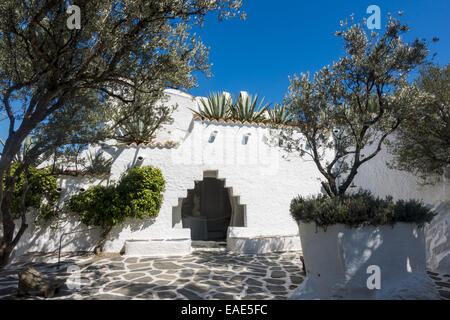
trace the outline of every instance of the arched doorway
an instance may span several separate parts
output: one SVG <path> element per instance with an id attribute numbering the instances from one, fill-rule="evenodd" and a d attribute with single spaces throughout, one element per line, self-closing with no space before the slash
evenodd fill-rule
<path id="1" fill-rule="evenodd" d="M 209 241 L 222 242 L 226 240 L 229 226 L 242 227 L 246 226 L 245 217 L 246 206 L 240 204 L 240 200 L 238 196 L 233 195 L 233 190 L 229 187 L 225 187 L 225 180 L 217 178 L 217 171 L 204 171 L 203 180 L 195 182 L 194 188 L 187 190 L 187 197 L 178 200 L 178 206 L 173 207 L 172 224 L 174 228 L 187 228 L 191 230 L 191 240 L 198 242 Z"/>
<path id="2" fill-rule="evenodd" d="M 195 182 L 195 188 L 188 191 L 188 197 L 183 199 L 181 211 L 182 222 L 183 228 L 191 228 L 191 240 L 214 241 L 222 241 L 226 239 L 227 230 L 231 219 L 231 206 L 227 189 L 224 188 L 224 182 L 215 178 L 206 178 L 202 181 Z"/>

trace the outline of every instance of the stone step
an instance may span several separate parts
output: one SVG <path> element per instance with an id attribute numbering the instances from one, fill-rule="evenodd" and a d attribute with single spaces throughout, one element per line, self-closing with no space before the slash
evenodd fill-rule
<path id="1" fill-rule="evenodd" d="M 227 245 L 225 241 L 191 241 L 192 252 L 226 252 L 227 250 Z"/>

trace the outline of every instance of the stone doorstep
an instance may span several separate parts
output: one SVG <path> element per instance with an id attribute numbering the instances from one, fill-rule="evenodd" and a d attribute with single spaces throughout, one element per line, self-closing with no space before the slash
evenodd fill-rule
<path id="1" fill-rule="evenodd" d="M 247 237 L 243 236 L 232 236 L 227 238 L 229 239 L 248 240 L 266 239 L 266 238 L 270 239 L 273 238 L 277 239 L 288 238 L 299 237 L 299 235 L 292 234 L 290 235 L 272 235 L 254 236 Z"/>
<path id="2" fill-rule="evenodd" d="M 198 247 L 200 248 L 192 247 L 192 252 L 223 252 L 221 253 L 229 251 L 226 249 L 228 248 L 204 248 Z"/>
<path id="3" fill-rule="evenodd" d="M 301 251 L 300 243 L 300 239 L 298 235 L 293 234 L 289 235 L 273 235 L 251 236 L 229 236 L 227 239 L 228 248 L 230 252 L 238 254 L 262 254 L 290 252 L 296 252 L 296 253 Z M 268 250 L 265 245 L 268 244 L 265 242 L 271 243 L 271 241 L 277 241 L 277 239 L 281 242 L 282 246 Z"/>

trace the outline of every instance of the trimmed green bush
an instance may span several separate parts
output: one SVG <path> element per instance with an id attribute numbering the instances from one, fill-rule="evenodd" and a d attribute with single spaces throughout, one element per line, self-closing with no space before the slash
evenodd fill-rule
<path id="1" fill-rule="evenodd" d="M 165 189 L 165 181 L 161 171 L 159 169 L 149 166 L 151 167 L 134 168 L 128 171 L 121 179 L 117 187 L 117 191 L 121 201 L 124 205 L 124 209 L 127 217 L 142 218 L 147 216 L 152 217 L 156 217 L 161 207 L 163 198 L 162 193 Z"/>
<path id="2" fill-rule="evenodd" d="M 123 224 L 126 218 L 135 218 L 142 219 L 146 217 L 156 217 L 160 210 L 163 198 L 162 194 L 165 189 L 165 181 L 160 170 L 151 166 L 132 168 L 123 175 L 117 185 L 103 186 L 95 186 L 91 187 L 83 193 L 72 196 L 68 202 L 67 209 L 72 212 L 79 214 L 80 221 L 88 226 L 94 226 L 101 227 L 103 231 L 100 243 L 96 247 L 96 252 L 101 251 L 107 236 L 113 227 L 117 225 Z"/>
<path id="3" fill-rule="evenodd" d="M 103 228 L 112 227 L 123 222 L 126 217 L 125 211 L 122 203 L 119 198 L 116 188 L 113 184 L 112 186 L 94 186 L 82 193 L 71 197 L 68 204 L 68 209 L 72 212 L 78 213 L 81 222 L 88 226 L 98 226 Z"/>
<path id="4" fill-rule="evenodd" d="M 421 226 L 431 221 L 436 213 L 429 209 L 422 203 L 416 200 L 399 200 L 394 202 L 392 197 L 381 198 L 373 196 L 369 191 L 359 190 L 358 192 L 340 197 L 330 197 L 322 195 L 306 198 L 299 196 L 293 199 L 291 203 L 290 210 L 291 215 L 295 220 L 307 223 L 315 222 L 317 226 L 325 228 L 330 225 L 339 224 L 344 224 L 351 227 L 355 227 L 367 225 L 384 225 L 388 224 L 392 225 L 398 222 L 403 222 L 416 223 Z"/>

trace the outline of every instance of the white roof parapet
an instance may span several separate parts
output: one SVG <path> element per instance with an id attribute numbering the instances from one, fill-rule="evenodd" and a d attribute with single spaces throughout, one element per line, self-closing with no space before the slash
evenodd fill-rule
<path id="1" fill-rule="evenodd" d="M 167 94 L 170 94 L 182 96 L 188 98 L 195 99 L 195 97 L 191 95 L 190 94 L 177 89 L 169 88 L 168 88 L 163 91 Z"/>

